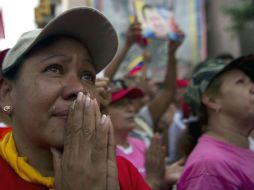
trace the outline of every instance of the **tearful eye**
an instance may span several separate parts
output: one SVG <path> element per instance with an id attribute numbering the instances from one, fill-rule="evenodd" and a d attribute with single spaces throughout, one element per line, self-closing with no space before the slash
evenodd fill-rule
<path id="1" fill-rule="evenodd" d="M 85 81 L 89 81 L 93 83 L 95 83 L 95 75 L 93 73 L 89 72 L 84 72 L 83 74 L 82 72 L 81 79 L 81 80 Z"/>
<path id="2" fill-rule="evenodd" d="M 47 66 L 45 70 L 44 71 L 44 72 L 52 74 L 62 74 L 63 73 L 63 69 L 61 65 L 55 64 Z"/>
<path id="3" fill-rule="evenodd" d="M 244 84 L 245 82 L 245 80 L 243 79 L 238 79 L 236 82 L 236 84 Z"/>
<path id="4" fill-rule="evenodd" d="M 236 83 L 241 84 L 239 83 L 244 83 L 244 80 L 242 79 L 239 80 L 238 79 Z"/>

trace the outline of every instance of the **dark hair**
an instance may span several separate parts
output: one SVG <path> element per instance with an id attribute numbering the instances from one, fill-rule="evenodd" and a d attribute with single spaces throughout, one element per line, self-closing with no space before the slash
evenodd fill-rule
<path id="1" fill-rule="evenodd" d="M 153 9 L 153 7 L 151 5 L 147 4 L 145 4 L 142 8 L 142 15 L 145 20 L 146 18 L 145 9 Z"/>

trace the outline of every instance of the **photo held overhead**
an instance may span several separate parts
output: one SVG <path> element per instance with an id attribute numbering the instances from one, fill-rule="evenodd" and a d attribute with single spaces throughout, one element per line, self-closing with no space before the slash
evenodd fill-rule
<path id="1" fill-rule="evenodd" d="M 175 20 L 172 10 L 168 9 L 164 6 L 160 5 L 153 5 L 147 4 L 142 0 L 135 0 L 133 1 L 134 13 L 137 18 L 138 22 L 140 22 L 142 26 L 142 29 L 144 38 L 153 39 L 168 40 L 166 39 L 177 40 L 182 40 L 182 36 L 178 34 L 179 30 L 179 29 Z"/>

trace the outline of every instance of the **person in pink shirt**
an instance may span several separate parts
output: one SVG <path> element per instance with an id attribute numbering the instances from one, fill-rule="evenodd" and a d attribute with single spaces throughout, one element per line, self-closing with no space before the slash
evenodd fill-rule
<path id="1" fill-rule="evenodd" d="M 135 126 L 134 118 L 135 114 L 133 105 L 132 104 L 132 99 L 143 98 L 143 91 L 138 88 L 122 89 L 118 90 L 112 94 L 111 103 L 109 107 L 108 106 L 108 111 L 113 119 L 112 121 L 114 125 L 114 130 L 116 145 L 116 154 L 124 157 L 128 159 L 136 167 L 143 177 L 145 177 L 145 155 L 146 149 L 145 145 L 143 141 L 137 138 L 129 137 L 129 133 Z"/>
<path id="2" fill-rule="evenodd" d="M 193 75 L 191 82 L 184 97 L 187 103 L 190 105 L 193 112 L 196 116 L 196 122 L 202 126 L 202 132 L 201 136 L 198 140 L 197 144 L 187 159 L 181 176 L 177 184 L 177 190 L 240 190 L 247 190 L 254 189 L 254 153 L 249 150 L 249 146 L 248 137 L 254 128 L 254 56 L 252 55 L 238 58 L 227 64 L 223 64 L 218 60 L 208 60 L 199 67 Z"/>
<path id="3" fill-rule="evenodd" d="M 128 142 L 129 146 L 125 147 L 121 145 L 117 145 L 116 148 L 116 155 L 125 157 L 128 160 L 132 162 L 135 167 L 136 165 L 136 167 L 142 176 L 145 177 L 145 155 L 146 149 L 145 145 L 143 141 L 137 138 L 133 137 L 128 137 Z"/>
<path id="4" fill-rule="evenodd" d="M 162 146 L 162 142 L 161 138 L 157 135 L 154 136 L 151 143 L 149 149 L 141 139 L 134 137 L 129 136 L 130 131 L 134 128 L 136 124 L 134 121 L 135 112 L 133 102 L 134 99 L 143 98 L 143 91 L 138 88 L 129 88 L 127 87 L 125 88 L 116 89 L 112 94 L 111 98 L 111 102 L 108 106 L 104 111 L 111 116 L 113 127 L 114 125 L 114 138 L 116 146 L 116 155 L 123 157 L 131 162 L 137 169 L 147 182 L 151 189 L 155 190 L 159 189 L 163 182 L 165 165 L 164 163 L 165 155 L 165 147 Z"/>

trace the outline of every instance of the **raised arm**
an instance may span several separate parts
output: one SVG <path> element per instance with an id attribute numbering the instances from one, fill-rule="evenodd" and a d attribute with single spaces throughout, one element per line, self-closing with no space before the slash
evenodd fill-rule
<path id="1" fill-rule="evenodd" d="M 168 45 L 168 61 L 166 69 L 166 74 L 161 88 L 158 92 L 158 93 L 152 101 L 148 104 L 149 110 L 153 119 L 154 124 L 156 124 L 162 115 L 167 109 L 169 105 L 173 100 L 175 96 L 176 90 L 176 82 L 177 72 L 176 59 L 175 55 L 178 48 L 182 43 L 183 40 L 179 41 L 177 41 L 169 40 Z M 181 34 L 183 35 L 182 31 Z"/>
<path id="2" fill-rule="evenodd" d="M 111 62 L 106 68 L 104 74 L 104 76 L 110 78 L 108 79 L 112 80 L 118 69 L 120 65 L 124 59 L 128 52 L 132 46 L 141 36 L 141 34 L 142 32 L 140 23 L 136 22 L 134 22 L 134 23 L 130 25 L 127 32 L 126 39 L 125 43 L 123 47 L 117 54 Z"/>

